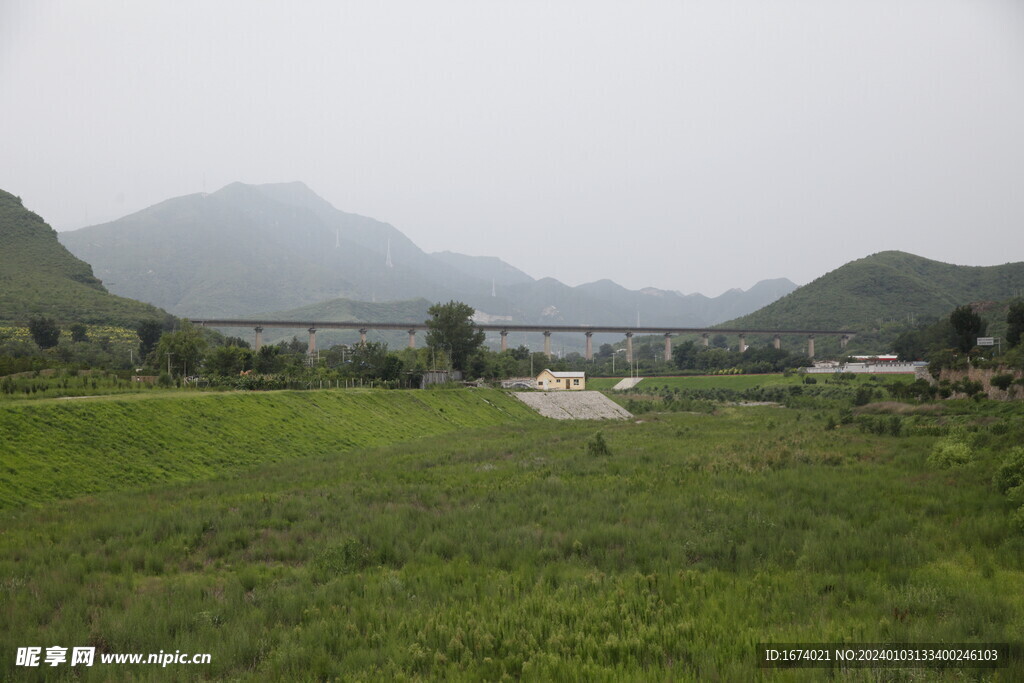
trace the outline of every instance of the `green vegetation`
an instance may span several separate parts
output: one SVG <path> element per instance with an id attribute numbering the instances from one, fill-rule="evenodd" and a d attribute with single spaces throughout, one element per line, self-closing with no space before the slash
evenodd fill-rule
<path id="1" fill-rule="evenodd" d="M 1024 423 L 1013 405 L 949 401 L 937 412 L 902 403 L 910 413 L 874 415 L 903 421 L 898 436 L 865 430 L 825 409 L 720 408 L 713 414 L 650 414 L 640 423 L 559 423 L 537 420 L 427 438 L 403 444 L 339 452 L 306 435 L 310 394 L 232 396 L 247 404 L 288 400 L 248 419 L 268 426 L 261 448 L 289 451 L 288 460 L 201 482 L 173 484 L 0 513 L 1 652 L 29 644 L 95 645 L 99 652 L 212 652 L 212 664 L 193 668 L 95 667 L 82 673 L 86 680 L 166 677 L 247 680 L 664 680 L 777 680 L 753 661 L 757 642 L 1020 642 L 1024 636 L 1024 542 L 1010 494 L 1022 478 L 1014 445 L 1024 439 Z M 974 457 L 950 469 L 931 464 L 928 454 L 955 424 Z M 3 660 L 4 678 L 48 680 L 71 670 L 15 669 L 10 656 Z M 180 399 L 198 423 L 208 423 L 218 397 Z M 984 680 L 1019 680 L 1024 668 L 1014 661 L 1009 669 L 978 671 Z M 906 680 L 963 680 L 971 674 L 909 671 Z M 886 680 L 893 671 L 867 670 L 843 674 L 842 680 Z M 820 680 L 827 672 L 813 669 L 782 674 L 784 680 Z M 128 407 L 172 403 L 153 399 L 103 403 Z M 497 392 L 448 392 L 436 395 L 494 398 Z M 414 394 L 378 392 L 385 400 Z"/>
<path id="2" fill-rule="evenodd" d="M 999 266 L 981 267 L 951 265 L 896 251 L 886 251 L 848 263 L 755 312 L 720 325 L 724 327 L 781 328 L 853 329 L 859 331 L 850 348 L 876 352 L 884 351 L 871 345 L 887 345 L 910 321 L 930 322 L 949 314 L 954 307 L 965 302 L 1004 301 L 1014 297 L 1024 286 L 1024 263 L 1011 263 Z M 819 353 L 831 350 L 832 340 L 819 339 Z"/>
<path id="3" fill-rule="evenodd" d="M 481 348 L 485 339 L 485 333 L 476 327 L 472 320 L 474 309 L 470 306 L 460 302 L 451 301 L 446 304 L 436 304 L 428 309 L 428 313 L 431 317 L 427 320 L 428 330 L 426 339 L 428 348 L 446 352 L 455 370 L 462 371 L 467 370 L 469 358 Z"/>
<path id="4" fill-rule="evenodd" d="M 0 377 L 11 374 L 48 369 L 79 370 L 91 369 L 128 370 L 140 364 L 139 339 L 134 330 L 118 326 L 77 324 L 61 327 L 57 345 L 45 350 L 40 349 L 27 326 L 0 326 Z M 77 329 L 84 328 L 84 340 L 79 341 L 71 328 L 80 325 Z M 81 330 L 78 335 L 80 340 L 83 335 Z"/>
<path id="5" fill-rule="evenodd" d="M 43 369 L 12 374 L 0 377 L 0 401 L 14 401 L 96 396 L 126 393 L 142 393 L 152 390 L 152 385 L 140 382 L 133 382 L 127 372 L 109 372 L 98 370 L 85 370 L 69 369 L 65 370 Z"/>
<path id="6" fill-rule="evenodd" d="M 345 451 L 475 427 L 540 419 L 520 402 L 494 390 L 387 392 L 365 390 L 234 394 L 165 393 L 153 390 L 143 394 L 120 397 L 0 403 L 0 463 L 0 507 L 172 481 L 185 481 L 230 473 L 263 463 Z"/>
<path id="7" fill-rule="evenodd" d="M 638 386 L 645 390 L 658 391 L 664 389 L 726 389 L 741 390 L 762 386 L 793 385 L 802 384 L 805 375 L 797 374 L 779 374 L 693 376 L 683 377 L 654 377 L 643 380 Z"/>
<path id="8" fill-rule="evenodd" d="M 27 324 L 31 317 L 48 317 L 63 325 L 77 322 L 104 325 L 134 326 L 143 320 L 163 320 L 167 315 L 155 307 L 109 294 L 86 263 L 76 258 L 58 242 L 56 232 L 37 215 L 25 209 L 19 197 L 0 190 L 0 283 L 0 322 Z"/>

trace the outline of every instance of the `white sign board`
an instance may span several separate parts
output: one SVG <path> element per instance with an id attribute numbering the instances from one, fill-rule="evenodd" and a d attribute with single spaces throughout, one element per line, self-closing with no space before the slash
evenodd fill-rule
<path id="1" fill-rule="evenodd" d="M 978 337 L 977 340 L 977 346 L 991 346 L 995 345 L 995 339 L 992 337 Z"/>

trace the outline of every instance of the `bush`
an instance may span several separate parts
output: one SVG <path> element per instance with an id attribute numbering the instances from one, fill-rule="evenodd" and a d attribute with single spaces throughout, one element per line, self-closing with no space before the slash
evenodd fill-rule
<path id="1" fill-rule="evenodd" d="M 1013 375 L 1009 374 L 1000 374 L 992 377 L 990 381 L 991 385 L 1005 391 L 1009 388 L 1014 381 Z"/>
<path id="2" fill-rule="evenodd" d="M 973 452 L 967 441 L 966 433 L 960 428 L 954 430 L 947 436 L 938 440 L 928 458 L 930 464 L 943 468 L 949 468 L 964 465 L 973 460 Z"/>
<path id="3" fill-rule="evenodd" d="M 888 417 L 882 416 L 862 416 L 857 419 L 857 423 L 862 432 L 883 435 L 899 436 L 903 434 L 903 419 L 897 415 L 893 415 Z"/>
<path id="4" fill-rule="evenodd" d="M 612 454 L 610 449 L 603 437 L 603 433 L 598 432 L 592 439 L 587 442 L 586 447 L 587 454 L 594 457 L 601 456 L 609 456 Z"/>
<path id="5" fill-rule="evenodd" d="M 1004 459 L 994 475 L 993 482 L 996 487 L 1001 493 L 1006 494 L 1012 489 L 1021 486 L 1024 482 L 1024 447 L 1016 447 L 1011 450 Z"/>
<path id="6" fill-rule="evenodd" d="M 866 386 L 862 386 L 857 389 L 854 399 L 854 406 L 863 406 L 870 402 L 873 396 L 873 388 Z"/>

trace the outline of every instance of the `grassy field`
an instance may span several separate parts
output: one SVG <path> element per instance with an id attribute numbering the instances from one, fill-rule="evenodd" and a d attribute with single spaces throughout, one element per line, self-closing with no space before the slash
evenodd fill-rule
<path id="1" fill-rule="evenodd" d="M 404 441 L 419 437 L 497 424 L 541 419 L 524 406 L 500 391 L 377 391 L 353 389 L 297 392 L 207 393 L 154 391 L 118 396 L 0 403 L 0 507 L 142 486 L 160 482 L 191 480 L 226 474 L 258 464 Z"/>
<path id="2" fill-rule="evenodd" d="M 757 668 L 753 651 L 757 642 L 1021 642 L 1024 638 L 1024 537 L 1012 518 L 1015 505 L 993 488 L 992 475 L 1001 456 L 1024 436 L 1019 406 L 964 404 L 962 409 L 915 411 L 897 437 L 857 422 L 835 425 L 828 410 L 720 407 L 712 414 L 645 414 L 642 420 L 611 423 L 529 421 L 488 426 L 398 444 L 340 451 L 288 426 L 315 408 L 281 407 L 248 418 L 280 423 L 262 446 L 304 455 L 199 482 L 177 483 L 0 512 L 0 678 L 24 680 L 71 678 L 69 669 L 15 669 L 12 656 L 19 645 L 95 646 L 99 652 L 210 652 L 212 663 L 193 667 L 99 666 L 81 671 L 81 679 L 386 680 L 821 680 L 827 672 L 814 669 L 777 674 Z M 1020 680 L 1024 669 L 980 671 L 858 670 L 839 676 L 844 680 Z M 928 458 L 952 423 L 965 433 L 972 457 L 964 464 L 946 469 Z M 610 452 L 594 447 L 599 432 Z M 495 393 L 447 392 L 488 398 Z M 152 398 L 136 406 L 168 404 Z"/>
<path id="3" fill-rule="evenodd" d="M 805 375 L 795 374 L 787 377 L 781 374 L 716 375 L 681 376 L 669 377 L 646 377 L 636 388 L 646 390 L 655 391 L 663 389 L 727 389 L 740 390 L 764 386 L 784 386 L 802 384 Z M 913 381 L 913 375 L 879 375 L 859 374 L 854 378 L 842 382 L 846 384 L 866 383 L 872 377 L 882 382 L 895 381 Z M 587 378 L 587 389 L 602 390 L 609 390 L 623 378 Z M 830 375 L 810 375 L 819 383 L 824 383 L 828 379 L 832 379 Z"/>

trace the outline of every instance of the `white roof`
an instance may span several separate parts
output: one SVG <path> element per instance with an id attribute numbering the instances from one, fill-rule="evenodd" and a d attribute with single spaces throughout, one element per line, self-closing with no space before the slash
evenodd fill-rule
<path id="1" fill-rule="evenodd" d="M 585 378 L 585 372 L 556 372 L 545 369 L 543 372 L 546 372 L 557 378 Z"/>

